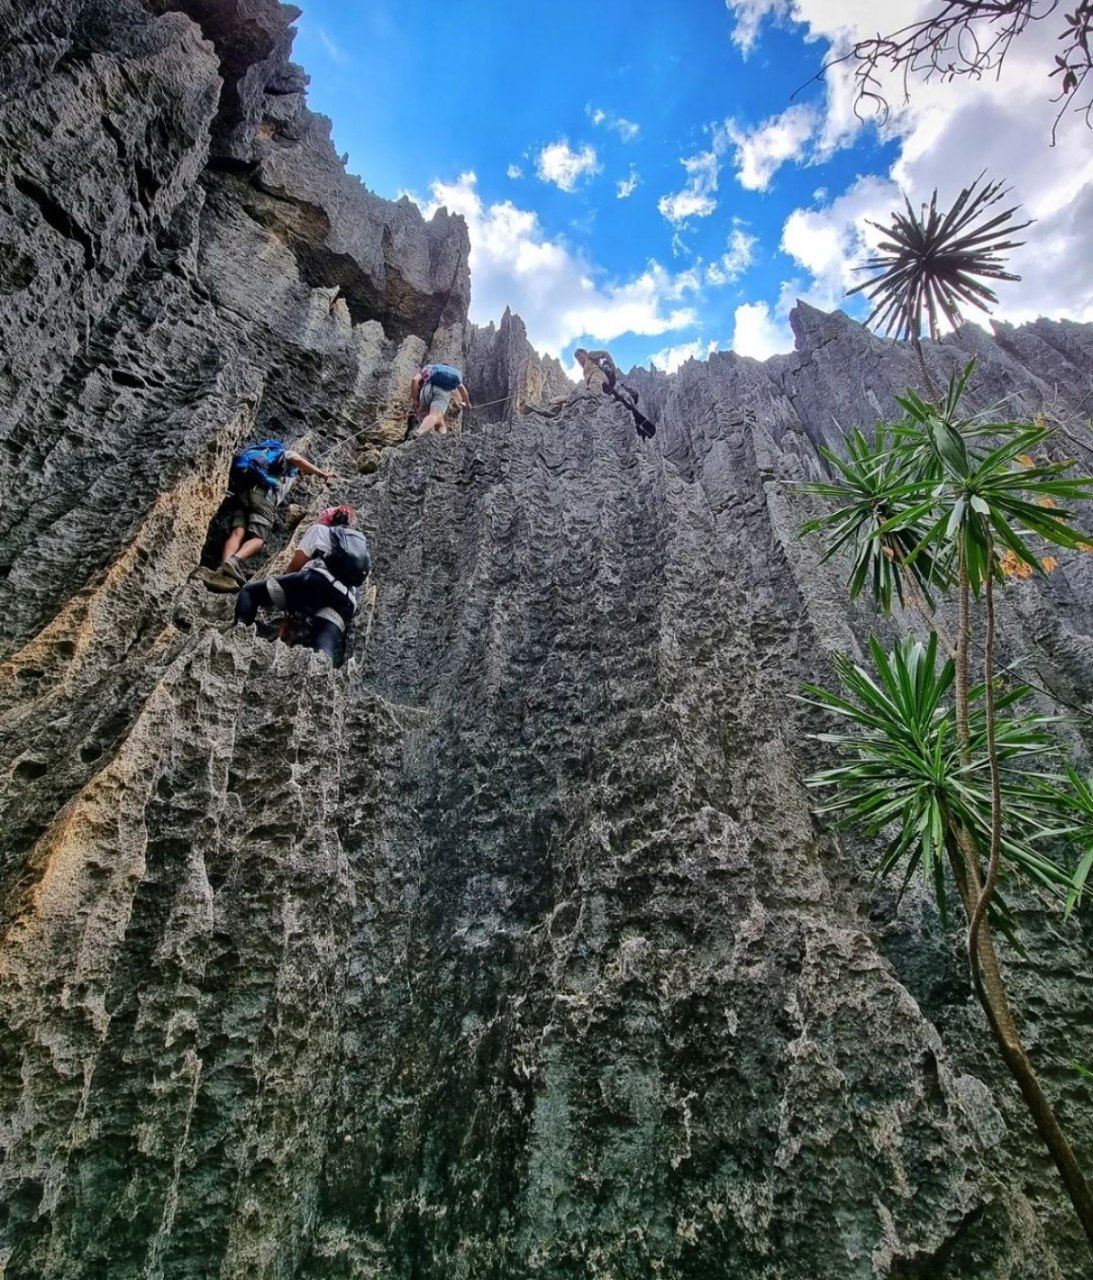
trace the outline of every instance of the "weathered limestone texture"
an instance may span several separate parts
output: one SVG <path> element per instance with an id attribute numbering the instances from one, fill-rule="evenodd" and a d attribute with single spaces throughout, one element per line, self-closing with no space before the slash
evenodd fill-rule
<path id="1" fill-rule="evenodd" d="M 507 308 L 498 327 L 491 324 L 484 328 L 471 325 L 468 333 L 464 376 L 469 386 L 473 388 L 474 400 L 485 406 L 480 415 L 482 421 L 508 421 L 532 406 L 545 406 L 567 397 L 574 389 L 556 358 L 539 356 L 530 345 L 523 321 Z"/>
<path id="2" fill-rule="evenodd" d="M 0 0 L 0 948 L 0 1272 L 6 1280 L 645 1280 L 1080 1280 L 1089 1262 L 1051 1169 L 989 1047 L 965 976 L 960 941 L 913 890 L 900 906 L 870 891 L 871 850 L 823 831 L 800 780 L 818 758 L 793 690 L 876 625 L 795 532 L 806 509 L 791 483 L 820 473 L 817 445 L 886 413 L 916 372 L 912 354 L 835 315 L 796 309 L 797 351 L 762 364 L 730 355 L 631 378 L 661 429 L 643 443 L 622 408 L 578 393 L 508 312 L 496 329 L 468 325 L 469 250 L 462 220 L 380 200 L 345 173 L 289 59 L 293 10 L 269 0 Z M 229 627 L 232 606 L 190 577 L 215 546 L 225 470 L 239 442 L 276 431 L 338 468 L 337 482 L 300 481 L 291 502 L 308 513 L 338 499 L 356 504 L 373 545 L 375 598 L 362 610 L 346 667 Z M 1091 1061 L 1089 919 L 1065 927 L 1031 900 L 1018 905 L 1030 950 L 1005 958 L 1032 1051 L 1087 1164 L 1093 1161 L 1093 1098 L 1068 1064 Z M 993 336 L 971 328 L 926 351 L 938 379 L 977 354 L 977 401 L 1058 416 L 1085 450 L 1093 328 L 1043 321 Z M 1049 581 L 1005 588 L 1002 629 L 1048 689 L 1093 708 L 1093 557 L 1071 556 Z M 403 442 L 410 375 L 428 357 L 461 362 L 480 411 L 455 435 Z M 295 537 L 285 520 L 258 571 L 283 562 Z"/>

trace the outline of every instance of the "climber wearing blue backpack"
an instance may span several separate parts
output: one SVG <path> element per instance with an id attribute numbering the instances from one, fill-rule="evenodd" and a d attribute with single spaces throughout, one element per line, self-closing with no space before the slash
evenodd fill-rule
<path id="1" fill-rule="evenodd" d="M 454 392 L 458 403 L 466 410 L 472 408 L 469 395 L 463 383 L 460 371 L 446 364 L 435 363 L 424 366 L 412 380 L 413 412 L 421 417 L 420 425 L 411 433 L 414 437 L 434 428 L 439 433 L 445 433 L 445 414 Z"/>
<path id="2" fill-rule="evenodd" d="M 275 521 L 277 506 L 287 480 L 300 473 L 331 479 L 332 474 L 316 466 L 300 453 L 287 449 L 280 440 L 268 439 L 246 447 L 234 457 L 229 473 L 229 488 L 231 531 L 225 543 L 218 569 L 200 569 L 197 574 L 211 589 L 230 592 L 239 590 L 247 578 L 242 564 L 262 550 Z"/>
<path id="3" fill-rule="evenodd" d="M 270 607 L 306 617 L 311 623 L 310 647 L 329 656 L 337 666 L 344 639 L 357 607 L 357 590 L 365 581 L 371 569 L 371 559 L 365 535 L 353 527 L 356 518 L 353 509 L 345 505 L 326 509 L 302 538 L 286 573 L 263 581 L 252 581 L 243 586 L 236 601 L 235 622 L 237 626 L 247 626 L 254 622 L 259 608 Z"/>

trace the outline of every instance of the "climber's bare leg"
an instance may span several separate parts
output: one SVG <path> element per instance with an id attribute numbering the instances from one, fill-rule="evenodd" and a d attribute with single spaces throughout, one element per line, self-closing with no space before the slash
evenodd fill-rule
<path id="1" fill-rule="evenodd" d="M 237 560 L 244 561 L 252 557 L 262 550 L 265 544 L 264 539 L 259 536 L 252 534 L 242 544 L 235 553 Z"/>
<path id="2" fill-rule="evenodd" d="M 419 429 L 419 433 L 423 434 L 430 430 L 434 430 L 440 433 L 444 433 L 445 429 L 443 410 L 431 409 L 423 420 Z"/>
<path id="3" fill-rule="evenodd" d="M 221 562 L 228 560 L 231 556 L 236 555 L 239 551 L 243 543 L 246 532 L 245 527 L 238 527 L 232 529 L 227 539 L 224 544 L 221 556 Z"/>

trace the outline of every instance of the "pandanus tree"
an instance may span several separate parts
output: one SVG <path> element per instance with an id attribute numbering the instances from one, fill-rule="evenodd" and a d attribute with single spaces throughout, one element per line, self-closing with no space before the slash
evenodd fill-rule
<path id="1" fill-rule="evenodd" d="M 824 558 L 849 553 L 851 595 L 870 590 L 880 611 L 913 602 L 929 626 L 929 642 L 904 641 L 888 654 L 875 639 L 871 646 L 874 673 L 844 656 L 836 660 L 840 694 L 809 685 L 801 695 L 846 726 L 821 735 L 841 760 L 808 781 L 835 791 L 822 809 L 875 835 L 889 835 L 879 866 L 880 874 L 902 873 L 905 883 L 921 868 L 946 911 L 946 877 L 950 875 L 967 923 L 966 946 L 973 986 L 995 1043 L 1063 1180 L 1086 1236 L 1093 1248 L 1093 1194 L 1022 1042 L 994 939 L 998 930 L 1016 940 L 1004 893 L 1007 882 L 1023 879 L 1070 911 L 1082 900 L 1093 861 L 1093 789 L 1065 764 L 1046 718 L 1014 712 L 1028 689 L 1001 690 L 996 671 L 996 591 L 1008 569 L 1042 576 L 1051 564 L 1047 546 L 1085 550 L 1090 546 L 1069 504 L 1092 496 L 1093 479 L 1075 475 L 1072 463 L 1049 460 L 1047 427 L 986 419 L 961 412 L 974 361 L 928 401 L 912 391 L 897 400 L 905 415 L 900 423 L 878 427 L 871 440 L 858 430 L 847 439 L 845 457 L 826 452 L 833 478 L 806 488 L 830 507 L 802 528 L 826 539 Z M 974 183 L 946 216 L 931 208 L 918 242 L 905 224 L 890 236 L 906 255 L 876 284 L 874 316 L 914 338 L 925 313 L 933 331 L 939 315 L 952 319 L 958 301 L 992 296 L 971 278 L 977 261 L 992 278 L 1008 278 L 995 254 L 976 259 L 1013 209 L 969 232 Z M 942 661 L 933 609 L 937 597 L 956 598 L 955 640 Z M 965 229 L 961 265 L 926 248 L 943 243 L 947 228 Z M 982 678 L 972 680 L 973 653 Z"/>
<path id="2" fill-rule="evenodd" d="M 889 225 L 869 221 L 882 237 L 873 255 L 859 269 L 874 273 L 848 293 L 863 292 L 874 305 L 865 324 L 876 324 L 888 335 L 912 341 L 929 395 L 938 397 L 920 347 L 924 324 L 936 342 L 945 323 L 957 327 L 963 305 L 985 311 L 998 299 L 986 280 L 1017 281 L 1020 277 L 1005 270 L 1002 254 L 1024 243 L 1011 237 L 1031 224 L 1014 221 L 1019 206 L 996 210 L 1009 193 L 1000 181 L 983 183 L 982 173 L 970 186 L 962 190 L 948 211 L 938 210 L 936 189 L 919 213 L 904 196 L 905 211 L 893 210 Z"/>

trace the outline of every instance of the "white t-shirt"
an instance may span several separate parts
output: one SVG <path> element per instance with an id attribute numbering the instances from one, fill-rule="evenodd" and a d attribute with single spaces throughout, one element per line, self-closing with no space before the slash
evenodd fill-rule
<path id="1" fill-rule="evenodd" d="M 331 527 L 319 524 L 314 524 L 305 532 L 298 545 L 298 549 L 304 551 L 310 559 L 323 556 L 331 551 L 332 546 Z M 347 586 L 351 602 L 355 608 L 358 602 L 357 590 Z"/>

